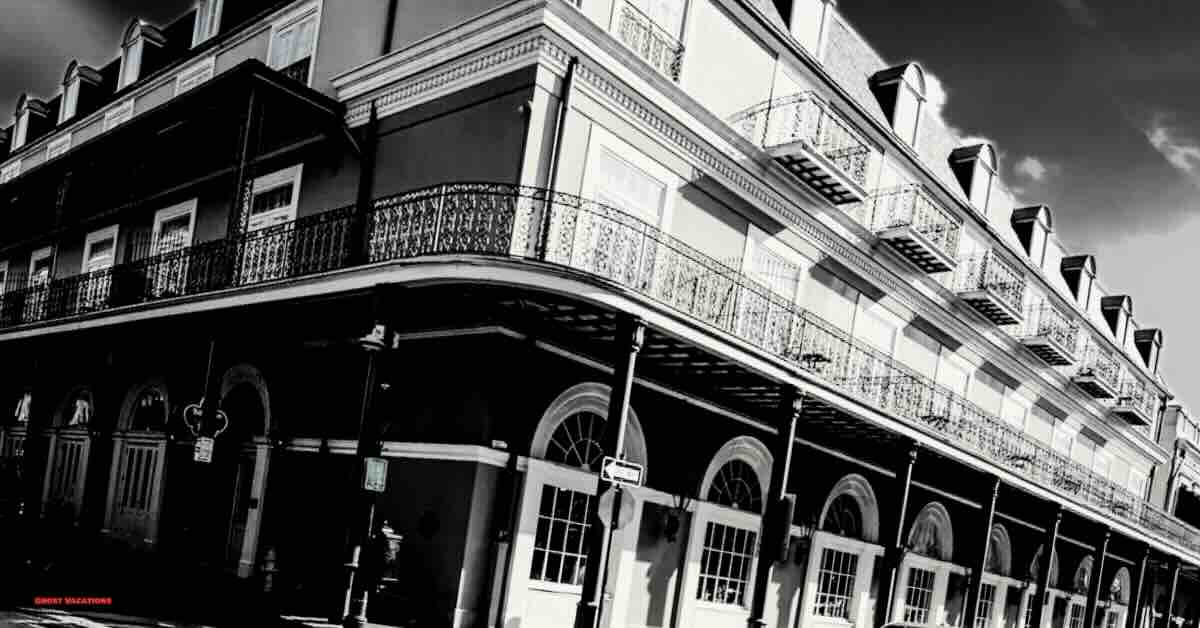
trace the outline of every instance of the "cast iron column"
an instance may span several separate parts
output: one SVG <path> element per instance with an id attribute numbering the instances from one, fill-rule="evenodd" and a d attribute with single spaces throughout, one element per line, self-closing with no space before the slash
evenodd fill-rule
<path id="1" fill-rule="evenodd" d="M 1093 566 L 1090 576 L 1088 599 L 1085 609 L 1084 628 L 1095 626 L 1095 620 L 1099 597 L 1103 587 L 1105 568 L 1111 534 L 1110 530 L 1106 529 L 1099 547 L 1099 555 Z"/>
<path id="2" fill-rule="evenodd" d="M 1142 600 L 1144 593 L 1144 585 L 1149 565 L 1151 548 L 1147 545 L 1145 549 L 1136 574 L 1133 578 L 1132 582 L 1126 619 L 1126 628 L 1137 628 L 1142 609 Z"/>
<path id="3" fill-rule="evenodd" d="M 904 550 L 904 529 L 907 516 L 907 508 L 910 495 L 914 468 L 918 450 L 914 443 L 907 452 L 907 456 L 896 476 L 901 482 L 900 499 L 895 526 L 895 534 L 885 547 L 883 580 L 880 589 L 880 600 L 876 607 L 877 625 L 881 626 L 891 621 L 892 609 L 897 581 Z"/>
<path id="4" fill-rule="evenodd" d="M 1167 602 L 1163 612 L 1163 616 L 1161 628 L 1171 628 L 1172 624 L 1173 611 L 1177 594 L 1178 582 L 1182 564 L 1177 558 L 1171 570 L 1171 578 L 1168 593 Z"/>
<path id="5" fill-rule="evenodd" d="M 364 128 L 361 146 L 360 173 L 357 187 L 354 214 L 352 221 L 353 227 L 349 241 L 348 261 L 351 266 L 369 262 L 371 232 L 372 196 L 374 187 L 376 156 L 378 141 L 378 120 L 376 103 L 373 99 L 370 104 L 370 114 L 368 122 Z"/>
<path id="6" fill-rule="evenodd" d="M 376 388 L 379 357 L 382 352 L 387 349 L 392 337 L 392 330 L 380 320 L 387 314 L 382 306 L 382 297 L 377 291 L 373 296 L 374 323 L 372 330 L 358 342 L 366 354 L 364 381 L 361 400 L 357 442 L 355 455 L 356 461 L 355 486 L 353 490 L 358 506 L 351 515 L 348 560 L 345 564 L 346 570 L 346 580 L 341 621 L 348 628 L 361 627 L 367 623 L 366 615 L 370 583 L 356 577 L 359 570 L 362 550 L 371 537 L 377 495 L 362 485 L 366 464 L 366 458 L 379 455 L 381 448 L 378 431 L 372 412 Z"/>
<path id="7" fill-rule="evenodd" d="M 607 570 L 607 559 L 611 540 L 609 532 L 615 526 L 621 505 L 621 494 L 617 486 L 599 478 L 596 498 L 589 501 L 587 517 L 589 524 L 585 541 L 586 566 L 582 593 L 575 617 L 574 628 L 594 628 L 602 607 Z M 643 344 L 645 328 L 643 321 L 630 317 L 624 316 L 619 319 L 615 339 L 616 357 L 601 454 L 622 458 L 623 454 L 627 418 L 637 356 Z M 611 518 L 607 526 L 603 525 L 599 508 L 600 498 L 609 490 L 615 491 L 612 512 L 606 514 Z"/>
<path id="8" fill-rule="evenodd" d="M 791 521 L 785 503 L 794 447 L 796 427 L 803 408 L 803 393 L 789 386 L 783 396 L 782 411 L 783 415 L 779 434 L 774 443 L 773 462 L 768 493 L 767 508 L 761 519 L 760 530 L 760 549 L 755 571 L 752 592 L 752 601 L 748 623 L 749 628 L 761 628 L 767 625 L 764 615 L 769 580 L 774 561 L 787 561 L 787 555 L 783 545 L 784 539 L 789 539 Z"/>
<path id="9" fill-rule="evenodd" d="M 982 528 L 982 546 L 976 545 L 977 550 L 976 561 L 972 564 L 963 625 L 968 628 L 974 628 L 980 598 L 982 594 L 983 576 L 987 566 L 991 535 L 997 507 L 998 493 L 1001 486 L 1001 479 L 995 478 L 990 491 L 990 499 L 987 501 L 981 519 L 984 524 Z M 977 537 L 977 544 L 981 538 Z"/>
<path id="10" fill-rule="evenodd" d="M 1051 523 L 1047 528 L 1047 535 L 1043 547 L 1045 552 L 1042 557 L 1042 561 L 1039 565 L 1037 588 L 1032 601 L 1035 605 L 1029 628 L 1041 628 L 1046 603 L 1049 592 L 1049 582 L 1059 530 L 1063 513 L 1061 505 L 1056 510 Z"/>

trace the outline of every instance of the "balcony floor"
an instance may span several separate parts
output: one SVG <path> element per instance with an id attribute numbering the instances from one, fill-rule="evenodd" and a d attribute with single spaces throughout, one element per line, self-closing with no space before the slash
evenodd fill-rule
<path id="1" fill-rule="evenodd" d="M 1116 391 L 1107 383 L 1093 375 L 1077 375 L 1071 379 L 1076 385 L 1096 399 L 1110 399 L 1116 397 Z"/>
<path id="2" fill-rule="evenodd" d="M 959 293 L 960 297 L 996 325 L 1008 325 L 1020 323 L 1022 319 L 1021 314 L 1005 302 L 991 290 L 981 289 Z"/>
<path id="3" fill-rule="evenodd" d="M 1111 413 L 1116 416 L 1135 427 L 1147 427 L 1153 424 L 1152 419 L 1135 407 L 1130 405 L 1116 405 L 1111 409 Z"/>
<path id="4" fill-rule="evenodd" d="M 1049 365 L 1054 366 L 1069 366 L 1075 364 L 1076 359 L 1067 349 L 1047 335 L 1040 335 L 1021 338 L 1020 342 L 1033 353 Z"/>
<path id="5" fill-rule="evenodd" d="M 953 270 L 956 266 L 956 261 L 936 246 L 926 237 L 910 225 L 885 229 L 877 233 L 878 237 L 889 244 L 920 269 L 927 274 L 938 273 Z"/>
<path id="6" fill-rule="evenodd" d="M 865 191 L 859 186 L 851 181 L 840 169 L 829 160 L 812 149 L 806 141 L 796 141 L 769 148 L 767 153 L 787 170 L 835 205 L 839 205 L 866 201 Z"/>

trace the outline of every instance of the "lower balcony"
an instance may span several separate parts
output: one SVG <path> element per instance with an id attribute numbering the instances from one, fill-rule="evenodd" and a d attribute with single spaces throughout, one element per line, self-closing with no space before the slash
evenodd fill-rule
<path id="1" fill-rule="evenodd" d="M 1119 365 L 1114 357 L 1090 345 L 1078 370 L 1072 380 L 1078 387 L 1095 399 L 1111 399 L 1117 397 L 1119 389 L 1120 374 Z"/>
<path id="2" fill-rule="evenodd" d="M 871 148 L 838 114 L 811 92 L 805 92 L 765 102 L 735 115 L 728 122 L 747 139 L 759 146 L 773 159 L 819 194 L 835 205 L 862 202 L 868 198 L 865 189 Z"/>
<path id="3" fill-rule="evenodd" d="M 1018 272 L 993 252 L 963 260 L 959 265 L 956 283 L 958 296 L 996 325 L 1008 325 L 1020 323 L 1023 319 L 1022 306 L 1024 296 L 1025 280 Z"/>
<path id="4" fill-rule="evenodd" d="M 1111 413 L 1135 427 L 1148 427 L 1154 424 L 1157 402 L 1154 394 L 1146 389 L 1139 381 L 1128 380 L 1122 383 L 1119 394 L 1112 408 Z"/>
<path id="5" fill-rule="evenodd" d="M 877 193 L 871 198 L 871 217 L 868 225 L 882 241 L 886 242 L 925 273 L 938 273 L 953 270 L 957 265 L 956 259 L 962 222 L 942 207 L 920 186 L 907 186 Z"/>

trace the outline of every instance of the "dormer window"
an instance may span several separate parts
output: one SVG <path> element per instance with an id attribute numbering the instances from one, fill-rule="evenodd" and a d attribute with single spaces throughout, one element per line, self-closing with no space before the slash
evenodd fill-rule
<path id="1" fill-rule="evenodd" d="M 977 210 L 986 215 L 990 201 L 997 172 L 997 163 L 994 149 L 989 143 L 957 148 L 950 154 L 950 165 L 964 192 L 972 204 Z"/>
<path id="2" fill-rule="evenodd" d="M 1144 329 L 1135 331 L 1134 338 L 1134 342 L 1142 359 L 1148 370 L 1152 372 L 1157 372 L 1158 361 L 1162 346 L 1162 331 L 1159 329 Z"/>
<path id="3" fill-rule="evenodd" d="M 157 50 L 162 48 L 165 43 L 165 38 L 157 28 L 135 18 L 127 29 L 122 44 L 121 66 L 118 86 L 118 90 L 123 89 L 137 82 L 147 64 L 147 57 Z"/>
<path id="4" fill-rule="evenodd" d="M 1109 325 L 1117 344 L 1121 346 L 1125 345 L 1127 332 L 1132 315 L 1132 298 L 1126 295 L 1104 296 L 1101 301 L 1101 311 Z"/>
<path id="5" fill-rule="evenodd" d="M 1053 231 L 1051 213 L 1049 207 L 1042 205 L 1014 210 L 1010 223 L 1028 255 L 1030 260 L 1040 268 L 1044 265 L 1046 251 L 1049 235 Z"/>
<path id="6" fill-rule="evenodd" d="M 192 46 L 196 46 L 211 38 L 219 32 L 223 4 L 223 0 L 203 0 L 197 4 Z"/>
<path id="7" fill-rule="evenodd" d="M 44 102 L 22 95 L 19 100 L 15 114 L 15 127 L 12 144 L 12 151 L 16 151 L 37 137 L 44 129 L 44 122 L 48 114 L 48 108 Z"/>
<path id="8" fill-rule="evenodd" d="M 59 111 L 58 124 L 62 124 L 74 118 L 79 111 L 81 98 L 85 89 L 98 85 L 101 81 L 101 76 L 95 69 L 85 66 L 81 66 L 75 60 L 68 65 L 63 81 L 62 94 Z"/>
<path id="9" fill-rule="evenodd" d="M 925 77 L 919 66 L 910 63 L 877 73 L 871 80 L 871 87 L 888 117 L 896 134 L 909 145 L 915 147 L 924 108 L 926 90 Z"/>
<path id="10" fill-rule="evenodd" d="M 1080 255 L 1076 256 L 1064 257 L 1060 266 L 1060 270 L 1078 305 L 1085 311 L 1089 310 L 1092 292 L 1096 274 L 1096 265 L 1093 255 Z"/>

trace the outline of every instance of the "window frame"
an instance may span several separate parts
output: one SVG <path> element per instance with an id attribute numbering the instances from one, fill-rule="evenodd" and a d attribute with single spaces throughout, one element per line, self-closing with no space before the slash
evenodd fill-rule
<path id="1" fill-rule="evenodd" d="M 49 259 L 49 264 L 46 284 L 53 279 L 54 271 L 55 246 L 46 246 L 35 250 L 31 253 L 29 267 L 27 272 L 28 282 L 31 287 L 33 286 L 33 279 L 36 266 L 38 262 L 44 259 Z"/>
<path id="2" fill-rule="evenodd" d="M 596 125 L 592 125 L 586 153 L 580 196 L 586 199 L 598 202 L 598 186 L 596 162 L 601 152 L 606 150 L 614 157 L 626 163 L 662 185 L 663 189 L 663 199 L 658 211 L 659 215 L 657 223 L 652 225 L 664 233 L 670 233 L 677 191 L 683 182 L 682 178 L 665 166 L 650 157 L 630 143 L 620 138 L 613 133 Z"/>
<path id="3" fill-rule="evenodd" d="M 151 236 L 151 256 L 163 253 L 159 248 L 159 240 L 163 224 L 186 215 L 189 219 L 187 244 L 182 249 L 192 245 L 194 235 L 198 199 L 194 198 L 156 211 Z"/>
<path id="4" fill-rule="evenodd" d="M 1 302 L 5 293 L 9 278 L 9 267 L 10 265 L 8 260 L 0 260 L 0 300 Z"/>
<path id="5" fill-rule="evenodd" d="M 175 78 L 174 95 L 178 96 L 199 86 L 213 78 L 215 74 L 215 56 L 210 56 L 189 66 L 177 74 Z"/>
<path id="6" fill-rule="evenodd" d="M 81 272 L 86 273 L 111 268 L 117 264 L 117 254 L 119 231 L 119 225 L 115 224 L 111 226 L 89 232 L 85 238 L 83 252 L 83 256 L 81 262 Z M 105 268 L 90 269 L 89 265 L 92 249 L 97 243 L 110 239 L 113 241 L 111 260 Z"/>
<path id="7" fill-rule="evenodd" d="M 939 626 L 944 624 L 949 576 L 954 573 L 964 577 L 968 572 L 967 568 L 951 563 L 908 552 L 901 561 L 892 613 L 893 617 L 903 617 L 906 604 L 908 586 L 911 569 L 918 569 L 934 573 L 934 581 L 927 621 L 922 623 L 908 622 L 912 626 Z"/>
<path id="8" fill-rule="evenodd" d="M 145 47 L 145 39 L 140 33 L 131 41 L 122 42 L 121 61 L 118 84 L 118 91 L 136 83 L 140 77 Z"/>
<path id="9" fill-rule="evenodd" d="M 303 163 L 299 163 L 256 178 L 251 182 L 250 201 L 247 205 L 246 214 L 243 225 L 243 233 L 247 233 L 271 226 L 261 227 L 251 230 L 250 225 L 253 215 L 253 204 L 256 197 L 261 194 L 275 190 L 289 184 L 293 186 L 293 194 L 289 205 L 264 212 L 259 216 L 276 214 L 289 216 L 287 220 L 282 222 L 295 221 L 298 211 L 303 171 Z"/>
<path id="10" fill-rule="evenodd" d="M 218 34 L 223 11 L 223 0 L 200 0 L 196 6 L 196 17 L 193 32 L 192 47 L 198 46 Z"/>
<path id="11" fill-rule="evenodd" d="M 27 108 L 19 113 L 16 117 L 11 145 L 11 150 L 16 151 L 26 145 L 28 137 L 28 126 L 30 122 L 30 113 Z"/>
<path id="12" fill-rule="evenodd" d="M 311 61 L 304 84 L 311 87 L 317 56 L 319 43 L 323 1 L 317 1 L 306 4 L 291 11 L 272 22 L 270 30 L 266 55 L 266 62 L 270 68 L 270 65 L 277 38 L 280 32 L 298 25 L 310 17 L 314 20 L 314 31 L 312 49 L 310 56 Z M 273 70 L 281 70 L 289 66 L 284 66 Z"/>
<path id="13" fill-rule="evenodd" d="M 884 555 L 884 547 L 863 540 L 845 537 L 820 530 L 814 530 L 810 544 L 809 558 L 806 562 L 804 582 L 799 611 L 801 625 L 824 628 L 830 626 L 846 627 L 860 625 L 861 613 L 868 611 L 865 607 L 871 601 L 870 592 L 872 576 L 875 561 Z M 814 613 L 818 588 L 819 561 L 812 558 L 822 556 L 825 549 L 849 553 L 858 556 L 858 567 L 850 603 L 850 619 L 846 620 L 818 615 Z"/>
<path id="14" fill-rule="evenodd" d="M 738 510 L 697 499 L 693 523 L 693 530 L 688 552 L 690 568 L 684 582 L 684 595 L 697 609 L 714 610 L 718 612 L 742 612 L 747 611 L 754 595 L 754 574 L 757 567 L 762 539 L 760 533 L 760 513 Z M 733 528 L 756 533 L 756 544 L 747 569 L 747 580 L 743 595 L 743 604 L 729 604 L 700 600 L 699 595 L 699 588 L 702 575 L 701 562 L 704 549 L 704 538 L 709 522 Z"/>
<path id="15" fill-rule="evenodd" d="M 59 119 L 58 122 L 60 125 L 75 117 L 78 107 L 78 101 L 81 89 L 81 78 L 77 75 L 63 86 L 62 99 L 60 103 Z"/>

